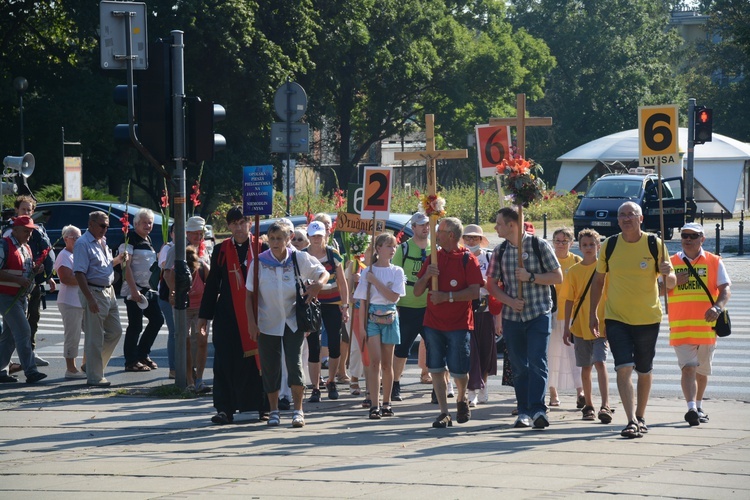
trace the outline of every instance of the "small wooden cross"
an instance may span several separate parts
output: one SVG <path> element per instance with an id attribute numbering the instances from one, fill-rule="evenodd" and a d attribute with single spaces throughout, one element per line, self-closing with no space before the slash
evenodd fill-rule
<path id="1" fill-rule="evenodd" d="M 516 107 L 517 111 L 515 118 L 491 118 L 489 122 L 492 125 L 496 125 L 515 126 L 517 137 L 517 149 L 520 157 L 526 159 L 525 150 L 525 134 L 527 126 L 552 126 L 552 117 L 526 117 L 526 95 L 522 93 L 517 95 L 517 103 Z M 519 249 L 518 253 L 519 267 L 523 268 L 523 252 L 522 248 L 523 240 L 523 213 L 522 206 L 518 205 L 519 222 L 518 226 L 518 245 Z M 519 283 L 518 292 L 518 299 L 523 297 L 521 283 Z"/>
<path id="2" fill-rule="evenodd" d="M 427 190 L 429 195 L 437 195 L 436 166 L 436 159 L 464 159 L 468 157 L 468 153 L 466 149 L 456 150 L 436 150 L 434 136 L 434 114 L 425 114 L 425 121 L 426 146 L 424 151 L 396 152 L 394 156 L 395 160 L 425 160 L 427 171 Z M 437 248 L 435 234 L 435 224 L 438 216 L 430 215 L 431 262 L 437 265 Z M 432 282 L 432 290 L 438 291 L 437 277 L 434 276 Z"/>

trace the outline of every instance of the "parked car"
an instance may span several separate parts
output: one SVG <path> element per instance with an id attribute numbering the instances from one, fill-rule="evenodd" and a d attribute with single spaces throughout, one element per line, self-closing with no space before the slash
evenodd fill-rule
<path id="1" fill-rule="evenodd" d="M 413 236 L 413 232 L 410 224 L 411 214 L 391 213 L 389 218 L 386 221 L 386 230 L 395 235 L 402 230 L 404 231 L 404 237 L 402 241 L 405 241 Z M 287 217 L 292 222 L 295 227 L 308 224 L 305 214 Z M 260 221 L 259 227 L 260 235 L 265 234 L 272 223 L 279 219 L 275 218 L 273 219 L 264 219 Z M 340 232 L 335 232 L 334 235 L 339 244 L 339 248 L 343 249 Z M 329 214 L 334 222 L 337 218 L 337 214 Z"/>
<path id="2" fill-rule="evenodd" d="M 640 206 L 644 217 L 642 227 L 644 231 L 656 232 L 660 231 L 660 210 L 658 196 L 658 176 L 643 169 L 632 169 L 626 174 L 605 174 L 594 182 L 585 194 L 579 196 L 580 202 L 574 214 L 574 230 L 576 237 L 583 228 L 593 228 L 603 236 L 610 236 L 620 232 L 617 216 L 618 209 L 624 202 L 631 201 Z M 662 200 L 665 230 L 664 239 L 672 239 L 675 228 L 679 229 L 684 224 L 685 208 L 683 181 L 681 177 L 662 178 Z"/>
<path id="3" fill-rule="evenodd" d="M 61 236 L 63 227 L 72 224 L 85 232 L 88 226 L 88 217 L 91 212 L 99 210 L 109 214 L 110 226 L 106 234 L 107 245 L 115 251 L 124 240 L 123 226 L 120 220 L 125 212 L 125 204 L 115 203 L 104 201 L 63 201 L 39 203 L 33 215 L 34 222 L 43 223 L 49 238 L 57 252 L 66 246 Z M 154 226 L 150 236 L 154 247 L 158 253 L 163 243 L 162 232 L 162 217 L 159 211 L 154 211 Z M 130 226 L 128 230 L 133 230 L 133 220 L 135 215 L 142 207 L 129 203 L 128 208 Z"/>

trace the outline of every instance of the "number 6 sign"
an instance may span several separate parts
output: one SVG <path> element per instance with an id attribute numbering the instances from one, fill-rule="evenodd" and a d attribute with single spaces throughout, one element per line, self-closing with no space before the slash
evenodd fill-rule
<path id="1" fill-rule="evenodd" d="M 677 105 L 658 105 L 656 106 L 642 106 L 638 108 L 639 152 L 639 166 L 644 167 L 655 167 L 659 165 L 680 165 L 678 135 L 678 112 Z"/>
<path id="2" fill-rule="evenodd" d="M 381 219 L 386 219 L 390 216 L 391 198 L 392 167 L 366 167 L 364 171 L 364 180 L 363 184 L 364 196 L 362 202 L 361 218 L 372 218 L 377 217 Z"/>
<path id="3" fill-rule="evenodd" d="M 510 140 L 510 127 L 506 126 L 486 125 L 478 125 L 475 127 L 477 143 L 477 150 L 479 158 L 480 174 L 481 177 L 491 177 L 497 174 L 496 166 L 502 163 L 503 159 L 509 158 Z"/>

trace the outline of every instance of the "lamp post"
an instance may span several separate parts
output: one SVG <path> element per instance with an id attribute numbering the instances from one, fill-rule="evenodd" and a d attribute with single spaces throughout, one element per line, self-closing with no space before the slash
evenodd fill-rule
<path id="1" fill-rule="evenodd" d="M 17 92 L 19 96 L 19 106 L 20 128 L 20 149 L 19 154 L 24 156 L 25 152 L 24 130 L 23 109 L 23 95 L 28 87 L 28 82 L 26 78 L 18 76 L 13 81 L 13 85 Z"/>

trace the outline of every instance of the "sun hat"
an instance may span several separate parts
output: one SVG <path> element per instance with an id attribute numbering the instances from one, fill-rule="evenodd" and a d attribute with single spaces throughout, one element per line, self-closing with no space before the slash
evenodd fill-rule
<path id="1" fill-rule="evenodd" d="M 483 233 L 483 229 L 478 225 L 472 224 L 468 224 L 464 229 L 462 236 L 477 236 L 481 238 L 480 247 L 485 248 L 489 246 L 489 240 L 485 237 Z"/>
<path id="2" fill-rule="evenodd" d="M 201 217 L 195 216 L 189 218 L 186 223 L 185 231 L 203 231 L 205 227 L 205 220 Z"/>

